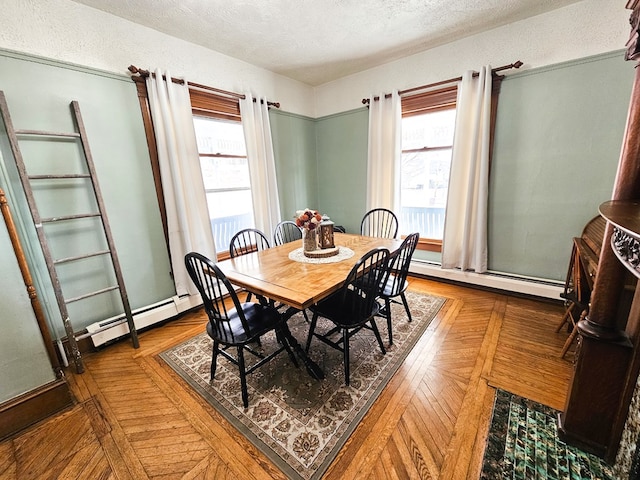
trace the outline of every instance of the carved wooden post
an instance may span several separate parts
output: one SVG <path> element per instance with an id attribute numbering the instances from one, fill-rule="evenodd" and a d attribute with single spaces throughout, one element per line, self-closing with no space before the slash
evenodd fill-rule
<path id="1" fill-rule="evenodd" d="M 614 228 L 609 224 L 606 229 L 588 315 L 577 327 L 581 337 L 574 373 L 564 411 L 559 418 L 559 434 L 564 440 L 604 457 L 609 461 L 614 461 L 619 439 L 621 418 L 625 417 L 628 406 L 627 391 L 631 382 L 635 383 L 636 370 L 631 368 L 634 357 L 634 347 L 625 329 L 625 325 L 618 321 L 618 310 L 624 286 L 625 268 L 616 257 L 609 242 Z M 636 69 L 627 122 L 614 188 L 613 200 L 640 200 L 640 71 Z M 626 7 L 633 10 L 631 20 L 632 30 L 625 59 L 634 60 L 640 58 L 638 39 L 638 24 L 640 0 L 631 0 Z"/>

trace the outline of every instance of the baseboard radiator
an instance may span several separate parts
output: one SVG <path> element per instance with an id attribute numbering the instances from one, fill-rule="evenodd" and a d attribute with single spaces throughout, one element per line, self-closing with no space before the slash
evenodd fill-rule
<path id="1" fill-rule="evenodd" d="M 414 260 L 411 264 L 410 273 L 440 279 L 481 287 L 488 288 L 537 297 L 557 300 L 561 300 L 560 294 L 564 287 L 564 282 L 558 282 L 528 277 L 520 277 L 515 275 L 498 272 L 489 272 L 481 274 L 473 272 L 464 272 L 457 269 L 442 269 L 438 264 Z"/>
<path id="2" fill-rule="evenodd" d="M 183 297 L 175 296 L 148 306 L 133 310 L 131 311 L 137 331 L 174 317 L 203 303 L 199 295 L 181 296 Z M 129 330 L 127 323 L 121 323 L 124 315 L 120 315 L 111 318 L 96 322 L 86 327 L 87 332 L 84 336 L 89 336 L 92 340 L 94 346 L 99 346 L 128 334 Z M 112 324 L 118 324 L 110 328 L 105 328 Z"/>

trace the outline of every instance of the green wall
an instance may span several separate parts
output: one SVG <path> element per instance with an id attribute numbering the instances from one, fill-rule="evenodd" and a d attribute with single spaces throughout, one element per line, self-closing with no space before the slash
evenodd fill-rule
<path id="1" fill-rule="evenodd" d="M 23 55 L 0 51 L 0 90 L 4 91 L 15 128 L 62 132 L 74 131 L 69 104 L 73 99 L 79 102 L 109 221 L 116 246 L 130 303 L 133 309 L 151 304 L 175 295 L 150 166 L 149 157 L 135 85 L 128 77 L 109 74 Z M 8 148 L 6 135 L 0 135 L 3 161 L 0 167 L 0 187 L 4 187 L 14 207 L 28 255 L 55 337 L 64 335 L 58 309 L 16 169 L 16 164 Z M 21 147 L 29 173 L 59 173 L 75 171 L 81 160 L 78 145 L 57 141 L 20 141 Z M 42 216 L 95 211 L 87 189 L 75 180 L 34 184 L 34 191 L 42 209 Z M 56 258 L 100 249 L 101 230 L 98 222 L 85 221 L 77 224 L 67 223 L 48 227 L 51 234 L 51 248 Z M 114 284 L 104 256 L 82 263 L 70 265 L 59 271 L 66 296 L 70 297 Z M 71 304 L 69 311 L 73 327 L 77 331 L 96 321 L 121 313 L 122 309 L 118 293 L 110 293 Z"/>
<path id="2" fill-rule="evenodd" d="M 37 387 L 55 380 L 55 376 L 51 367 L 30 301 L 13 250 L 5 223 L 0 215 L 0 249 L 3 253 L 0 257 L 0 304 L 2 308 L 0 319 L 0 404 Z M 13 211 L 13 206 L 9 203 L 9 208 Z"/>
<path id="3" fill-rule="evenodd" d="M 580 234 L 585 224 L 597 214 L 598 205 L 610 198 L 622 140 L 633 76 L 633 64 L 624 61 L 620 51 L 508 76 L 503 82 L 499 102 L 490 185 L 489 216 L 489 270 L 553 281 L 564 281 L 571 250 L 571 238 Z M 318 119 L 317 124 L 319 205 L 322 211 L 347 227 L 348 231 L 357 232 L 365 208 L 368 110 L 364 108 Z M 439 254 L 416 252 L 416 258 L 439 262 Z"/>
<path id="4" fill-rule="evenodd" d="M 361 220 L 366 206 L 367 147 L 368 131 L 368 109 L 364 108 L 317 119 L 317 162 L 318 168 L 317 179 L 319 196 L 318 207 L 323 214 L 329 215 L 336 224 L 344 226 L 348 232 L 359 233 Z"/>
<path id="5" fill-rule="evenodd" d="M 610 198 L 620 153 L 634 72 L 634 62 L 624 62 L 622 51 L 530 71 L 507 77 L 502 84 L 497 118 L 489 200 L 489 266 L 492 270 L 548 279 L 564 280 L 571 251 L 572 237 L 579 236 L 585 224 L 598 214 L 598 206 Z"/>
<path id="6" fill-rule="evenodd" d="M 285 112 L 275 109 L 270 109 L 270 121 L 273 140 L 281 215 L 283 220 L 292 220 L 297 210 L 308 208 L 317 208 L 318 202 L 318 191 L 316 159 L 316 132 L 315 121 L 309 118 Z"/>

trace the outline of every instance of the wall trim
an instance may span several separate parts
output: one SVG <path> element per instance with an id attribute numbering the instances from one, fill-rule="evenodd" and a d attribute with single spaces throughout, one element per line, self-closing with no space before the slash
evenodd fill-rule
<path id="1" fill-rule="evenodd" d="M 121 74 L 73 63 L 36 55 L 34 54 L 0 48 L 0 56 L 34 63 L 38 63 L 50 66 L 73 70 L 80 72 L 104 77 L 129 83 L 132 83 L 131 77 L 125 74 Z"/>
<path id="2" fill-rule="evenodd" d="M 368 106 L 364 106 L 366 107 L 361 107 L 341 112 L 339 112 L 324 116 L 313 119 L 317 122 L 318 122 L 338 117 L 360 113 L 364 111 L 368 111 Z"/>
<path id="3" fill-rule="evenodd" d="M 616 50 L 613 51 L 570 60 L 554 64 L 519 71 L 505 75 L 504 81 L 511 79 L 546 73 L 550 71 L 573 67 L 573 66 L 591 63 L 611 58 L 619 57 L 622 61 L 624 56 L 625 50 Z"/>
<path id="4" fill-rule="evenodd" d="M 58 379 L 50 383 L 43 385 L 10 400 L 0 405 L 0 441 L 56 413 L 73 404 L 73 398 L 66 380 Z"/>

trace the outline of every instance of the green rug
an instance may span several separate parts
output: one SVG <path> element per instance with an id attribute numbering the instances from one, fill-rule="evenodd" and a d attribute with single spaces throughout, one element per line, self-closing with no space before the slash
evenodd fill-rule
<path id="1" fill-rule="evenodd" d="M 484 480 L 510 479 L 519 480 L 529 479 L 560 480 L 614 480 L 612 469 L 599 457 L 586 453 L 559 440 L 557 434 L 557 416 L 559 412 L 549 407 L 498 389 L 493 410 L 492 418 L 483 461 L 483 467 L 480 478 Z"/>
<path id="2" fill-rule="evenodd" d="M 311 378 L 303 367 L 296 369 L 286 354 L 280 355 L 248 376 L 249 406 L 246 410 L 242 408 L 238 368 L 219 356 L 215 380 L 209 383 L 212 342 L 205 332 L 160 354 L 161 358 L 169 365 L 197 392 L 280 468 L 290 479 L 319 479 L 334 459 L 351 434 L 420 338 L 428 329 L 430 323 L 445 302 L 444 298 L 410 292 L 406 293 L 413 320 L 410 324 L 402 305 L 392 305 L 394 344 L 382 355 L 372 332 L 363 329 L 350 341 L 351 375 L 350 387 L 345 386 L 342 354 L 314 338 L 309 354 L 325 373 L 326 378 L 321 381 Z M 302 345 L 307 341 L 308 325 L 300 313 L 289 319 L 289 329 Z M 276 342 L 273 335 L 266 335 L 262 341 L 262 347 L 267 353 L 275 348 Z M 386 346 L 388 339 L 385 319 L 379 319 L 377 323 Z M 334 324 L 319 318 L 317 331 L 323 332 Z"/>

